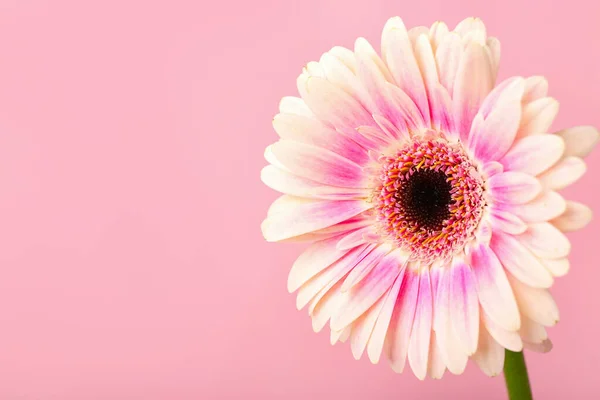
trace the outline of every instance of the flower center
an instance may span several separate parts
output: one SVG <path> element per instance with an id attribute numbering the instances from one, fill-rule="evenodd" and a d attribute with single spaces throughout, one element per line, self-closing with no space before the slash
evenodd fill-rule
<path id="1" fill-rule="evenodd" d="M 432 140 L 416 140 L 389 156 L 383 156 L 380 160 L 382 167 L 378 185 L 374 194 L 375 207 L 380 233 L 412 253 L 412 258 L 428 262 L 449 257 L 462 250 L 473 235 L 482 215 L 485 203 L 483 196 L 483 182 L 476 168 L 458 143 L 453 144 L 441 139 Z"/>

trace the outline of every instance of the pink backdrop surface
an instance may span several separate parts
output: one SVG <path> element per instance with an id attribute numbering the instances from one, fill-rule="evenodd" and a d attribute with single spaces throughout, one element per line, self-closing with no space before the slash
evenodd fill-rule
<path id="1" fill-rule="evenodd" d="M 600 125 L 599 2 L 579 0 L 561 2 L 508 0 L 500 1 L 269 0 L 237 1 L 67 1 L 5 0 L 0 3 L 0 400 L 259 399 L 504 399 L 503 378 L 488 379 L 472 364 L 463 376 L 446 375 L 441 381 L 419 381 L 410 373 L 396 375 L 384 364 L 373 366 L 366 360 L 354 361 L 346 345 L 331 347 L 327 333 L 313 334 L 308 315 L 295 309 L 295 298 L 285 290 L 288 270 L 300 250 L 299 246 L 266 244 L 258 227 L 276 194 L 259 183 L 264 147 L 277 138 L 270 124 L 281 96 L 295 94 L 295 80 L 302 66 L 334 45 L 351 46 L 355 38 L 363 35 L 378 46 L 381 28 L 388 17 L 400 15 L 408 26 L 430 24 L 439 18 L 453 25 L 466 16 L 480 16 L 503 45 L 501 76 L 543 74 L 550 80 L 550 93 L 562 103 L 555 129 L 580 124 Z M 583 231 L 573 235 L 572 272 L 552 289 L 561 308 L 561 322 L 549 331 L 556 347 L 550 354 L 528 356 L 537 399 L 600 398 L 599 242 L 600 218 Z M 600 215 L 600 150 L 588 158 L 589 173 L 568 193 L 571 198 L 591 204 Z"/>

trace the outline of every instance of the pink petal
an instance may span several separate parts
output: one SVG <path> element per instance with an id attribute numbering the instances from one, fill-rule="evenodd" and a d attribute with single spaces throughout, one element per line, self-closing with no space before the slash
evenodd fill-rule
<path id="1" fill-rule="evenodd" d="M 273 120 L 273 126 L 275 130 L 281 138 L 322 148 L 329 150 L 360 165 L 364 165 L 368 160 L 368 155 L 366 150 L 353 141 L 331 128 L 326 126 L 316 119 L 303 116 L 288 114 L 277 114 Z"/>
<path id="2" fill-rule="evenodd" d="M 558 112 L 559 106 L 558 102 L 554 98 L 544 97 L 527 104 L 523 107 L 523 114 L 520 127 L 517 136 L 522 137 L 532 134 L 548 132 Z"/>
<path id="3" fill-rule="evenodd" d="M 282 140 L 272 145 L 272 152 L 279 162 L 288 170 L 295 175 L 324 184 L 331 186 L 358 188 L 364 188 L 368 186 L 361 167 L 357 164 L 339 155 L 327 150 L 313 146 L 286 140 Z"/>
<path id="4" fill-rule="evenodd" d="M 514 331 L 518 329 L 520 324 L 519 312 L 515 298 L 502 266 L 496 255 L 489 247 L 481 245 L 474 248 L 471 253 L 471 263 L 477 284 L 477 288 L 480 304 L 487 315 L 497 324 L 503 328 L 510 331 Z"/>
<path id="5" fill-rule="evenodd" d="M 508 96 L 509 99 L 514 97 L 515 90 L 518 94 L 518 89 L 524 85 L 524 79 L 518 76 L 516 77 L 512 77 L 505 80 L 500 83 L 486 96 L 481 105 L 479 112 L 482 115 L 484 119 L 488 117 L 491 111 L 495 109 L 500 101 L 505 102 L 506 97 L 504 92 L 513 93 L 513 95 Z"/>
<path id="6" fill-rule="evenodd" d="M 283 195 L 273 203 L 267 217 L 261 225 L 263 235 L 267 241 L 274 242 L 311 232 L 331 226 L 353 217 L 372 207 L 372 204 L 365 201 L 357 200 L 332 201 L 303 199 L 287 195 Z"/>
<path id="7" fill-rule="evenodd" d="M 306 282 L 299 288 L 296 299 L 296 305 L 299 310 L 303 308 L 310 303 L 309 310 L 310 315 L 321 299 L 333 285 L 348 274 L 356 264 L 360 262 L 372 250 L 372 246 L 363 246 L 347 254 L 340 259 L 336 261 Z"/>
<path id="8" fill-rule="evenodd" d="M 538 177 L 543 186 L 549 189 L 555 190 L 559 190 L 571 185 L 582 177 L 585 173 L 587 168 L 585 163 L 581 158 L 575 157 L 567 157 L 559 162 L 559 163 Z"/>
<path id="9" fill-rule="evenodd" d="M 282 193 L 295 196 L 319 199 L 336 200 L 349 200 L 369 197 L 370 191 L 366 189 L 356 189 L 335 187 L 322 184 L 292 174 L 273 165 L 270 165 L 263 168 L 261 172 L 261 180 L 269 187 Z"/>
<path id="10" fill-rule="evenodd" d="M 388 356 L 393 370 L 397 372 L 402 372 L 404 368 L 408 352 L 410 337 L 417 304 L 417 298 L 419 290 L 419 274 L 407 267 L 405 271 L 404 278 L 392 317 L 390 324 L 389 332 L 384 347 L 387 348 Z"/>
<path id="11" fill-rule="evenodd" d="M 454 374 L 461 374 L 466 367 L 468 358 L 467 353 L 463 350 L 459 340 L 452 326 L 452 320 L 450 314 L 450 307 L 451 285 L 452 278 L 449 265 L 440 269 L 436 290 L 434 313 L 434 328 L 436 335 L 436 340 L 439 346 L 440 356 L 450 372 Z"/>
<path id="12" fill-rule="evenodd" d="M 524 245 L 520 243 L 519 239 L 511 235 L 495 232 L 490 243 L 492 249 L 498 257 L 504 267 L 515 277 L 526 284 L 540 288 L 546 288 L 552 286 L 554 280 L 552 276 L 540 262 Z"/>
<path id="13" fill-rule="evenodd" d="M 587 206 L 581 203 L 572 201 L 567 201 L 565 211 L 559 216 L 551 220 L 551 223 L 559 229 L 566 232 L 578 230 L 586 226 L 592 220 L 592 210 Z"/>
<path id="14" fill-rule="evenodd" d="M 583 158 L 590 153 L 599 141 L 600 135 L 597 129 L 591 126 L 580 126 L 562 130 L 556 133 L 559 136 L 563 138 L 566 146 L 564 157 L 573 156 Z"/>
<path id="15" fill-rule="evenodd" d="M 473 119 L 484 99 L 492 89 L 494 84 L 493 69 L 488 55 L 485 48 L 481 45 L 472 41 L 467 46 L 463 54 L 457 71 L 455 84 L 453 90 L 454 110 L 457 121 L 457 129 L 466 135 L 470 130 Z"/>
<path id="16" fill-rule="evenodd" d="M 429 106 L 423 80 L 416 60 L 413 51 L 412 45 L 404 24 L 399 17 L 389 19 L 384 28 L 381 42 L 383 59 L 388 66 L 393 77 L 399 88 L 409 96 L 418 107 L 426 125 L 430 124 Z"/>
<path id="17" fill-rule="evenodd" d="M 358 229 L 352 232 L 350 232 L 346 235 L 337 243 L 336 247 L 341 250 L 347 249 L 351 249 L 358 246 L 369 242 L 366 238 L 367 236 L 375 231 L 375 228 L 371 225 L 369 225 Z"/>
<path id="18" fill-rule="evenodd" d="M 500 162 L 503 164 L 506 170 L 519 171 L 535 176 L 551 167 L 560 159 L 564 151 L 564 142 L 560 137 L 550 134 L 534 134 L 523 138 L 517 141 L 511 149 L 503 158 Z"/>
<path id="19" fill-rule="evenodd" d="M 520 123 L 521 115 L 521 98 L 523 94 L 524 84 L 523 80 L 516 80 L 514 84 L 509 85 L 502 93 L 481 126 L 472 126 L 469 137 L 469 146 L 473 151 L 477 158 L 484 161 L 490 161 L 497 160 L 505 154 L 513 143 Z"/>
<path id="20" fill-rule="evenodd" d="M 493 200 L 503 203 L 522 204 L 534 199 L 541 192 L 541 186 L 538 180 L 530 175 L 519 172 L 510 171 L 497 174 L 489 178 L 488 183 Z"/>
<path id="21" fill-rule="evenodd" d="M 464 351 L 469 355 L 474 354 L 477 348 L 479 321 L 479 310 L 476 281 L 473 273 L 470 268 L 464 261 L 455 259 L 454 264 L 451 268 L 450 299 L 450 315 L 456 335 L 459 339 Z"/>
<path id="22" fill-rule="evenodd" d="M 376 250 L 372 252 L 362 259 L 352 270 L 345 280 L 341 290 L 344 292 L 348 291 L 359 283 L 374 269 L 379 266 L 382 259 L 390 252 L 391 248 L 390 244 L 382 244 L 376 248 Z"/>
<path id="23" fill-rule="evenodd" d="M 492 176 L 500 173 L 503 172 L 503 165 L 496 161 L 491 161 L 486 163 L 485 163 L 483 167 L 483 172 L 484 176 L 488 177 L 488 178 Z"/>
<path id="24" fill-rule="evenodd" d="M 391 288 L 377 301 L 376 301 L 374 305 L 352 324 L 352 328 L 350 336 L 350 342 L 352 354 L 356 360 L 360 359 L 366 348 L 371 336 L 377 320 L 382 309 L 386 298 Z"/>
<path id="25" fill-rule="evenodd" d="M 513 234 L 519 234 L 524 232 L 527 228 L 527 224 L 518 217 L 509 211 L 498 209 L 492 209 L 491 214 L 491 219 L 492 225 L 494 229 L 498 229 L 506 233 Z"/>
<path id="26" fill-rule="evenodd" d="M 408 351 L 408 357 L 410 365 L 416 377 L 422 380 L 426 377 L 427 372 L 432 322 L 433 303 L 430 278 L 429 273 L 429 266 L 424 266 L 419 270 L 420 279 L 416 313 L 415 313 Z"/>
<path id="27" fill-rule="evenodd" d="M 552 342 L 548 339 L 543 342 L 539 344 L 534 344 L 526 342 L 524 342 L 524 348 L 531 351 L 542 353 L 546 353 L 552 350 L 553 346 Z"/>
<path id="28" fill-rule="evenodd" d="M 401 267 L 396 254 L 387 254 L 361 283 L 342 293 L 345 299 L 344 305 L 339 314 L 332 316 L 331 323 L 331 328 L 335 330 L 341 330 L 353 322 L 372 306 L 393 284 L 400 271 Z M 383 250 L 377 249 L 378 252 Z"/>
<path id="29" fill-rule="evenodd" d="M 521 313 L 533 321 L 545 326 L 553 326 L 559 321 L 559 312 L 556 304 L 550 293 L 547 289 L 536 288 L 526 285 L 516 278 L 509 275 L 509 279 L 519 306 Z"/>
<path id="30" fill-rule="evenodd" d="M 388 293 L 372 333 L 367 349 L 368 356 L 372 363 L 378 363 L 384 347 L 386 336 L 387 336 L 394 309 L 403 280 L 405 270 L 403 268 L 395 281 L 392 287 Z"/>
<path id="31" fill-rule="evenodd" d="M 287 288 L 290 293 L 295 291 L 317 274 L 350 252 L 347 250 L 341 250 L 336 247 L 337 243 L 341 237 L 335 237 L 316 242 L 311 245 L 297 258 L 292 267 L 288 276 Z"/>
<path id="32" fill-rule="evenodd" d="M 392 103 L 397 110 L 399 114 L 403 117 L 404 123 L 409 131 L 419 132 L 425 129 L 425 122 L 419 110 L 416 105 L 407 93 L 406 93 L 399 88 L 391 84 L 387 84 L 387 89 L 392 101 Z M 400 128 L 397 124 L 396 128 Z"/>

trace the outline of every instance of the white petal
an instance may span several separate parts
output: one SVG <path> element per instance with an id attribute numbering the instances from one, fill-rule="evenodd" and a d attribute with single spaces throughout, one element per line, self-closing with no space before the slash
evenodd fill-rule
<path id="1" fill-rule="evenodd" d="M 447 89 L 449 93 L 453 93 L 454 84 L 456 75 L 462 55 L 463 49 L 462 41 L 459 35 L 455 33 L 450 33 L 444 37 L 438 47 L 435 55 L 440 77 L 441 84 Z"/>
<path id="2" fill-rule="evenodd" d="M 533 253 L 540 258 L 547 259 L 557 259 L 566 257 L 569 254 L 571 247 L 569 240 L 561 231 L 549 223 L 535 223 L 530 224 L 526 232 L 516 237 Z"/>
<path id="3" fill-rule="evenodd" d="M 491 318 L 484 313 L 482 313 L 482 319 L 485 327 L 493 338 L 503 347 L 515 352 L 521 351 L 523 348 L 523 344 L 521 338 L 517 332 L 518 331 L 510 331 L 503 328 L 499 325 L 494 322 Z"/>
<path id="4" fill-rule="evenodd" d="M 551 220 L 551 223 L 559 229 L 565 232 L 579 230 L 586 226 L 592 220 L 592 210 L 587 206 L 581 203 L 572 201 L 567 201 L 565 211 L 559 216 Z"/>
<path id="5" fill-rule="evenodd" d="M 599 141 L 600 135 L 597 129 L 591 126 L 579 126 L 562 130 L 556 133 L 558 136 L 562 137 L 566 145 L 565 152 L 565 156 L 573 156 L 582 158 L 588 155 L 593 149 Z"/>
<path id="6" fill-rule="evenodd" d="M 511 212 L 509 211 L 498 209 L 492 209 L 491 214 L 491 218 L 492 226 L 496 229 L 498 229 L 506 233 L 515 234 L 519 234 L 524 232 L 527 228 L 527 224 L 522 220 Z"/>
<path id="7" fill-rule="evenodd" d="M 526 136 L 532 134 L 548 132 L 558 112 L 559 104 L 555 99 L 548 97 L 544 97 L 527 104 L 523 107 L 523 114 L 519 131 L 517 136 L 520 137 Z"/>
<path id="8" fill-rule="evenodd" d="M 567 157 L 559 162 L 559 163 L 538 177 L 543 186 L 549 189 L 556 190 L 562 189 L 572 184 L 581 178 L 585 173 L 587 168 L 585 163 L 581 158 L 575 157 Z"/>
<path id="9" fill-rule="evenodd" d="M 522 101 L 526 104 L 539 99 L 547 96 L 548 90 L 548 82 L 544 77 L 540 76 L 530 76 L 526 80 L 525 94 Z"/>
<path id="10" fill-rule="evenodd" d="M 559 312 L 556 304 L 550 293 L 547 289 L 535 288 L 527 285 L 509 274 L 508 277 L 514 292 L 521 313 L 536 322 L 545 326 L 553 326 L 559 321 Z"/>
<path id="11" fill-rule="evenodd" d="M 427 126 L 430 121 L 429 112 L 429 106 L 423 80 L 416 60 L 413 51 L 412 45 L 404 24 L 400 18 L 396 17 L 390 19 L 384 27 L 381 42 L 383 59 L 388 66 L 398 86 L 412 99 L 419 109 Z"/>
<path id="12" fill-rule="evenodd" d="M 548 339 L 548 335 L 544 326 L 534 321 L 527 317 L 523 316 L 522 319 L 522 325 L 519 333 L 523 341 L 527 343 L 538 344 L 543 342 Z"/>
<path id="13" fill-rule="evenodd" d="M 477 352 L 473 355 L 473 359 L 485 374 L 491 377 L 499 375 L 502 371 L 504 364 L 505 351 L 487 331 L 483 325 L 480 330 L 479 345 Z"/>
<path id="14" fill-rule="evenodd" d="M 509 205 L 504 207 L 526 222 L 544 222 L 555 218 L 563 213 L 566 208 L 566 202 L 562 196 L 556 192 L 552 191 L 548 191 L 543 193 L 533 200 L 525 204 L 513 205 Z"/>
<path id="15" fill-rule="evenodd" d="M 471 42 L 467 46 L 463 54 L 457 71 L 455 84 L 453 90 L 454 109 L 457 120 L 457 127 L 460 132 L 469 132 L 471 128 L 471 124 L 475 115 L 484 99 L 493 88 L 494 81 L 493 70 L 490 59 L 485 47 L 475 42 Z"/>
<path id="16" fill-rule="evenodd" d="M 510 273 L 521 281 L 531 286 L 539 288 L 546 288 L 552 286 L 554 280 L 552 276 L 544 266 L 540 262 L 517 238 L 507 234 L 501 234 L 495 231 L 490 244 L 492 249 L 502 264 Z"/>
<path id="17" fill-rule="evenodd" d="M 310 118 L 314 118 L 314 114 L 310 110 L 306 104 L 301 98 L 291 96 L 287 96 L 282 98 L 279 105 L 279 109 L 280 113 L 285 114 L 289 114 L 307 117 Z"/>
<path id="18" fill-rule="evenodd" d="M 560 259 L 544 259 L 540 260 L 543 265 L 549 270 L 552 275 L 556 277 L 560 277 L 566 275 L 570 268 L 570 263 L 568 258 L 564 258 Z"/>
<path id="19" fill-rule="evenodd" d="M 374 328 L 379 315 L 382 309 L 387 293 L 386 293 L 356 321 L 352 324 L 352 328 L 350 336 L 350 342 L 352 354 L 356 360 L 360 359 L 366 348 Z"/>

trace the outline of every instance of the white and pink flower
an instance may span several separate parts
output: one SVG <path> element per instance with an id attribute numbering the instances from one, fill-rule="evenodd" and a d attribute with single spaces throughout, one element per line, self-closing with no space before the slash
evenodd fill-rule
<path id="1" fill-rule="evenodd" d="M 512 77 L 495 86 L 501 48 L 496 38 L 488 37 L 481 19 L 467 18 L 451 32 L 443 22 L 407 30 L 399 18 L 391 18 L 383 29 L 381 58 L 365 39 L 357 39 L 354 51 L 335 46 L 317 62 L 309 62 L 297 80 L 300 97 L 284 97 L 272 124 L 281 139 L 267 148 L 264 156 L 270 164 L 262 170 L 262 182 L 284 194 L 273 203 L 261 228 L 266 240 L 313 242 L 292 266 L 287 286 L 291 292 L 297 291 L 297 308 L 308 308 L 315 332 L 330 324 L 332 343 L 349 340 L 353 355 L 358 359 L 365 353 L 375 364 L 384 356 L 395 371 L 402 372 L 407 360 L 416 376 L 440 378 L 447 368 L 453 374 L 461 374 L 471 357 L 488 376 L 501 373 L 505 349 L 547 351 L 552 347 L 545 329 L 559 321 L 558 309 L 548 290 L 555 278 L 568 273 L 570 244 L 563 232 L 583 228 L 591 219 L 591 210 L 586 205 L 566 200 L 557 192 L 581 178 L 586 168 L 583 159 L 598 141 L 598 132 L 590 127 L 578 127 L 554 133 L 548 131 L 558 111 L 558 102 L 547 95 L 548 84 L 543 77 Z"/>

